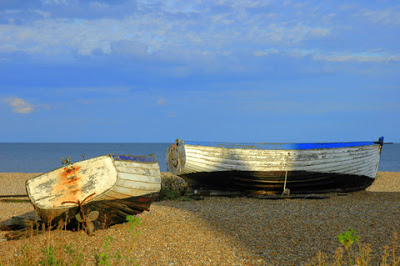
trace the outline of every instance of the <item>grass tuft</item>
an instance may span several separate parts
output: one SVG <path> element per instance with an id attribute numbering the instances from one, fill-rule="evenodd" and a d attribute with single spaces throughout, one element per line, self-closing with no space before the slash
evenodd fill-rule
<path id="1" fill-rule="evenodd" d="M 60 227 L 55 230 L 48 228 L 46 229 L 45 244 L 41 246 L 37 244 L 34 236 L 37 235 L 38 228 L 32 226 L 26 231 L 26 235 L 32 236 L 24 239 L 24 243 L 16 251 L 15 258 L 12 262 L 8 261 L 6 265 L 44 265 L 52 266 L 73 265 L 77 266 L 90 264 L 101 265 L 135 265 L 135 260 L 133 257 L 133 252 L 135 248 L 135 240 L 140 234 L 138 227 L 141 223 L 140 219 L 138 215 L 127 216 L 128 224 L 126 238 L 116 241 L 111 235 L 106 235 L 102 244 L 97 250 L 91 254 L 86 253 L 81 244 L 82 237 L 90 237 L 82 232 L 75 232 L 79 236 L 72 242 L 66 243 L 59 235 L 60 231 L 67 230 Z M 120 251 L 121 246 L 131 246 L 128 250 L 124 249 L 124 253 Z M 0 266 L 4 263 L 0 257 Z"/>
<path id="2" fill-rule="evenodd" d="M 335 265 L 339 266 L 344 265 L 349 265 L 366 266 L 371 265 L 370 256 L 372 250 L 369 244 L 360 242 L 361 236 L 356 234 L 355 230 L 348 228 L 350 229 L 341 234 L 339 234 L 338 239 L 342 246 L 337 249 L 333 259 L 328 257 L 320 251 L 318 253 L 315 258 L 312 259 L 312 265 L 317 265 L 321 266 L 330 265 Z M 392 243 L 392 247 L 386 246 L 383 252 L 382 259 L 381 263 L 378 265 L 385 266 L 396 266 L 400 265 L 400 245 L 399 238 L 395 232 Z M 334 263 L 328 263 L 328 261 L 334 261 Z"/>

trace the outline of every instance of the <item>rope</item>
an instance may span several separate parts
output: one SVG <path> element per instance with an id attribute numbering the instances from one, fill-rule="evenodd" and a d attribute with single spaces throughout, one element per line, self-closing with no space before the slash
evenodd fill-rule
<path id="1" fill-rule="evenodd" d="M 287 181 L 287 177 L 288 171 L 287 169 L 288 161 L 290 154 L 289 152 L 286 157 L 285 172 L 285 179 L 284 184 L 283 191 L 281 196 L 289 195 L 290 193 L 290 189 L 286 188 Z"/>

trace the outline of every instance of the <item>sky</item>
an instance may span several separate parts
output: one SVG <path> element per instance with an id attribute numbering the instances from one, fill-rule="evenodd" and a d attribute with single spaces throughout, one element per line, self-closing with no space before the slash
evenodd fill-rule
<path id="1" fill-rule="evenodd" d="M 173 142 L 177 138 L 185 140 L 237 142 L 316 142 L 375 141 L 382 135 L 386 141 L 400 142 L 400 3 L 396 1 L 352 1 L 186 0 L 178 1 L 160 0 L 0 0 L 0 142 Z"/>

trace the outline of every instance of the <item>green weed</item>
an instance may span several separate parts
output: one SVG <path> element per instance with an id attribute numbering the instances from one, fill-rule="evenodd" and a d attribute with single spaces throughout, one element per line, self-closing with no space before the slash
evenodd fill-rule
<path id="1" fill-rule="evenodd" d="M 354 254 L 351 248 L 352 245 L 359 242 L 360 237 L 358 234 L 357 236 L 355 232 L 350 226 L 349 230 L 339 235 L 338 238 L 340 242 L 343 246 L 348 256 L 349 263 L 350 265 L 354 265 L 354 263 L 352 259 L 354 256 Z"/>
<path id="2" fill-rule="evenodd" d="M 160 193 L 160 198 L 162 199 L 171 200 L 175 200 L 181 197 L 180 192 L 176 190 L 170 188 L 162 187 Z"/>
<path id="3" fill-rule="evenodd" d="M 354 229 L 350 228 L 345 232 L 338 235 L 338 239 L 342 246 L 337 249 L 335 253 L 334 258 L 335 263 L 333 265 L 341 266 L 342 265 L 350 265 L 365 266 L 370 265 L 370 254 L 372 250 L 369 244 L 364 244 L 360 242 L 361 236 L 357 234 Z M 379 265 L 385 266 L 390 265 L 395 266 L 400 264 L 400 255 L 398 250 L 399 244 L 399 238 L 396 233 L 392 242 L 392 247 L 391 249 L 386 245 L 382 257 L 382 261 Z M 326 261 L 330 259 L 325 255 L 320 250 L 317 255 L 314 259 L 312 265 L 331 265 Z M 347 259 L 344 259 L 344 255 L 347 255 Z"/>
<path id="4" fill-rule="evenodd" d="M 57 265 L 62 265 L 62 261 L 56 258 L 56 257 L 54 253 L 54 249 L 50 246 L 46 249 L 44 249 L 40 250 L 44 253 L 45 257 L 45 261 L 41 260 L 39 262 L 40 265 L 52 265 L 50 266 Z"/>
<path id="5" fill-rule="evenodd" d="M 176 189 L 174 189 L 167 187 L 162 187 L 160 191 L 160 199 L 163 200 L 176 200 L 185 201 L 189 201 L 194 200 L 188 197 L 182 196 L 180 191 Z"/>
<path id="6" fill-rule="evenodd" d="M 95 254 L 94 256 L 96 261 L 96 265 L 111 265 L 110 258 L 110 254 L 109 256 L 110 250 L 110 244 L 113 240 L 114 239 L 110 236 L 106 236 L 102 248 L 103 248 L 103 252 L 99 255 Z"/>
<path id="7" fill-rule="evenodd" d="M 102 247 L 102 252 L 99 254 L 95 254 L 94 257 L 97 265 L 118 265 L 125 261 L 130 264 L 134 264 L 134 259 L 130 257 L 130 255 L 135 247 L 134 239 L 130 239 L 126 240 L 132 242 L 132 244 L 127 255 L 122 255 L 121 251 L 117 250 L 113 255 L 112 252 L 111 245 L 114 239 L 110 236 L 105 236 L 104 243 Z M 140 235 L 140 230 L 136 228 L 141 224 L 141 221 L 138 214 L 135 215 L 131 215 L 126 217 L 126 219 L 129 224 L 128 231 L 134 233 L 130 236 L 137 237 Z"/>
<path id="8" fill-rule="evenodd" d="M 51 266 L 72 265 L 76 266 L 85 265 L 89 263 L 99 265 L 134 265 L 135 261 L 132 256 L 135 245 L 135 239 L 141 234 L 137 227 L 142 223 L 138 215 L 133 215 L 126 218 L 129 226 L 126 230 L 130 232 L 122 243 L 121 240 L 116 241 L 110 236 L 105 236 L 103 244 L 100 248 L 100 252 L 96 254 L 85 254 L 83 249 L 80 248 L 80 236 L 86 237 L 85 234 L 78 235 L 78 239 L 71 243 L 66 243 L 59 239 L 55 240 L 53 236 L 54 232 L 49 228 L 46 229 L 46 243 L 44 248 L 36 245 L 35 240 L 33 236 L 37 235 L 38 227 L 32 224 L 30 231 L 25 232 L 27 237 L 25 244 L 20 247 L 18 256 L 12 262 L 8 261 L 7 262 L 0 260 L 0 266 L 5 265 L 47 265 Z M 120 246 L 125 251 L 117 250 Z M 64 230 L 61 226 L 57 231 Z M 128 249 L 124 248 L 128 245 Z"/>

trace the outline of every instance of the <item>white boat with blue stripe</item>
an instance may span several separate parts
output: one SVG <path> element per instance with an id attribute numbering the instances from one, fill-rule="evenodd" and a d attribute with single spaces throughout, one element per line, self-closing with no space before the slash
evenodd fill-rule
<path id="1" fill-rule="evenodd" d="M 231 190 L 240 190 L 258 194 L 278 194 L 290 190 L 291 193 L 307 193 L 346 192 L 364 190 L 374 181 L 378 169 L 383 140 L 383 136 L 377 141 L 322 143 L 231 143 L 190 141 L 178 140 L 167 149 L 167 164 L 169 171 L 188 180 L 192 186 L 197 187 Z"/>

